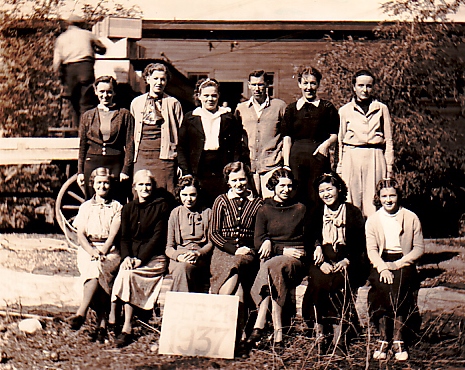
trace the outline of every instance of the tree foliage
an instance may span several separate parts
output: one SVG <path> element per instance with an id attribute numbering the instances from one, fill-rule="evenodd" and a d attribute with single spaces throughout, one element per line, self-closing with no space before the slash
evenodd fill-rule
<path id="1" fill-rule="evenodd" d="M 0 132 L 0 136 L 48 136 L 48 127 L 57 126 L 62 119 L 61 85 L 57 75 L 53 72 L 52 65 L 54 44 L 57 36 L 64 31 L 64 25 L 60 18 L 61 11 L 65 4 L 66 0 L 3 0 L 0 13 Z M 84 4 L 81 10 L 88 23 L 89 27 L 107 15 L 130 16 L 141 16 L 140 8 L 134 7 L 126 9 L 123 5 L 109 1 L 102 0 L 96 5 Z"/>
<path id="2" fill-rule="evenodd" d="M 401 21 L 380 24 L 376 30 L 377 39 L 373 41 L 348 39 L 341 42 L 331 42 L 330 47 L 319 55 L 318 66 L 325 76 L 324 88 L 335 104 L 342 107 L 353 95 L 351 81 L 353 74 L 360 69 L 370 69 L 378 76 L 376 91 L 379 99 L 387 104 L 393 119 L 396 176 L 402 184 L 408 200 L 416 206 L 436 203 L 443 211 L 451 207 L 458 213 L 458 200 L 464 200 L 465 178 L 465 151 L 456 144 L 457 132 L 451 128 L 457 125 L 457 117 L 443 114 L 451 104 L 460 102 L 462 92 L 459 81 L 463 81 L 464 62 L 459 57 L 458 49 L 463 43 L 463 29 L 447 20 L 447 15 L 457 10 L 464 1 L 460 0 L 446 2 L 431 0 L 393 0 L 383 3 L 383 9 Z M 426 209 L 421 212 L 431 212 Z"/>

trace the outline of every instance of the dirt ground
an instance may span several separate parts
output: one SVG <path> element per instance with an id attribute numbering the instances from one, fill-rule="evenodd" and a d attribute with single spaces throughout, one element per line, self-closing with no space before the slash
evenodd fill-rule
<path id="1" fill-rule="evenodd" d="M 410 360 L 403 364 L 396 364 L 392 358 L 380 363 L 370 359 L 376 340 L 376 333 L 371 326 L 366 327 L 350 347 L 348 356 L 318 356 L 314 342 L 302 322 L 297 318 L 285 334 L 286 349 L 279 353 L 273 350 L 270 342 L 265 339 L 260 348 L 252 350 L 249 358 L 231 360 L 159 355 L 158 350 L 159 333 L 136 324 L 134 342 L 122 349 L 115 348 L 112 337 L 105 343 L 93 342 L 91 338 L 94 331 L 94 317 L 91 312 L 86 323 L 78 332 L 70 330 L 65 320 L 70 313 L 44 306 L 22 307 L 18 304 L 10 304 L 0 313 L 0 369 L 196 369 L 389 369 L 465 369 L 465 336 L 463 311 L 447 311 L 439 307 L 431 312 L 423 312 L 421 329 L 409 348 Z M 465 289 L 465 239 L 428 240 L 427 252 L 418 265 L 423 287 L 443 286 L 453 290 Z M 32 248 L 11 248 L 2 243 L 0 238 L 0 266 L 17 271 L 25 271 L 39 274 L 77 276 L 74 251 L 57 247 L 52 250 Z M 19 331 L 18 323 L 22 318 L 17 316 L 17 312 L 40 315 L 43 330 L 31 335 Z M 151 326 L 159 330 L 160 319 L 155 317 L 147 321 Z M 19 239 L 30 239 L 31 235 L 18 235 Z M 51 236 L 62 241 L 60 236 Z"/>

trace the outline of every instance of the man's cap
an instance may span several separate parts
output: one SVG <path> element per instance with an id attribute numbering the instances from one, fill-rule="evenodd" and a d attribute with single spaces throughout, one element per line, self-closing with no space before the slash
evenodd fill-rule
<path id="1" fill-rule="evenodd" d="M 85 19 L 75 14 L 71 14 L 67 20 L 68 23 L 71 24 L 80 24 L 85 23 Z"/>

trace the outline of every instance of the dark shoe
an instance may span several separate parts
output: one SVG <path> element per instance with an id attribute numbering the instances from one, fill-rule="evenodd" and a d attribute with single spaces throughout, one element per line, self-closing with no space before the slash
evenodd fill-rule
<path id="1" fill-rule="evenodd" d="M 116 347 L 120 348 L 124 347 L 128 345 L 132 342 L 132 334 L 130 333 L 121 332 L 116 339 L 115 342 Z"/>
<path id="2" fill-rule="evenodd" d="M 236 344 L 234 356 L 240 358 L 245 359 L 249 358 L 249 351 L 248 347 L 244 341 L 240 341 L 240 342 Z"/>
<path id="3" fill-rule="evenodd" d="M 119 326 L 115 323 L 109 323 L 108 321 L 107 326 L 107 332 L 114 337 L 116 337 L 119 333 L 120 335 L 119 330 L 121 330 L 121 327 L 117 327 Z"/>
<path id="4" fill-rule="evenodd" d="M 102 343 L 104 343 L 106 338 L 107 338 L 107 329 L 102 327 L 99 327 L 97 330 L 97 334 L 96 338 L 97 342 Z"/>
<path id="5" fill-rule="evenodd" d="M 250 348 L 254 347 L 261 339 L 263 334 L 263 329 L 258 328 L 254 328 L 251 334 L 247 340 L 247 344 L 249 347 Z"/>
<path id="6" fill-rule="evenodd" d="M 85 317 L 80 315 L 72 315 L 68 320 L 71 329 L 74 330 L 78 330 L 81 328 L 85 321 Z"/>

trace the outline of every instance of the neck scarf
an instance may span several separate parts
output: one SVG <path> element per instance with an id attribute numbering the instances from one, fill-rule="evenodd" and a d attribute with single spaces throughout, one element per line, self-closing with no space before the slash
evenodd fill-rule
<path id="1" fill-rule="evenodd" d="M 346 207 L 345 202 L 338 207 L 337 211 L 333 211 L 326 206 L 324 207 L 323 224 L 323 244 L 331 244 L 334 250 L 336 250 L 338 244 L 341 245 L 345 245 L 345 237 L 346 215 Z"/>

